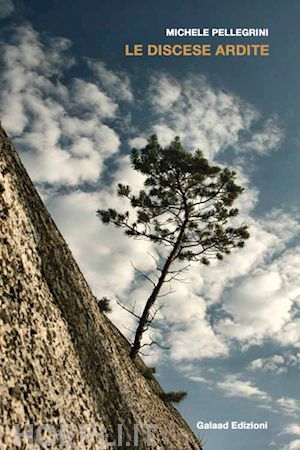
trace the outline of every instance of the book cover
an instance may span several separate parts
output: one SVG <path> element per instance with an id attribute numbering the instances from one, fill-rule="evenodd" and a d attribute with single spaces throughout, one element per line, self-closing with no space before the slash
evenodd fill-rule
<path id="1" fill-rule="evenodd" d="M 206 0 L 123 1 L 119 0 L 0 0 L 1 51 L 0 118 L 2 126 L 1 231 L 2 262 L 1 355 L 2 426 L 0 440 L 3 449 L 40 446 L 88 448 L 148 448 L 222 450 L 300 450 L 300 408 L 299 385 L 300 354 L 299 133 L 299 31 L 300 3 L 295 0 L 210 1 Z M 106 444 L 97 440 L 94 428 L 91 443 L 85 425 L 100 421 Z M 40 197 L 55 222 L 56 230 L 12 150 L 10 139 Z M 62 424 L 73 425 L 73 432 L 62 442 Z M 143 429 L 141 442 L 137 426 Z"/>

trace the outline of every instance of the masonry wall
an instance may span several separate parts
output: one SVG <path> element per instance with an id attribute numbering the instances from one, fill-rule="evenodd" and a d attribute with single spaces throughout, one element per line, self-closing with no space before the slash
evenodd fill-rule
<path id="1" fill-rule="evenodd" d="M 63 448 L 63 443 L 74 441 L 76 449 L 103 449 L 107 447 L 98 436 L 92 438 L 91 433 L 84 439 L 89 424 L 98 424 L 98 432 L 106 430 L 105 440 L 117 440 L 118 423 L 123 425 L 123 441 L 118 448 L 147 448 L 145 424 L 155 424 L 151 449 L 201 449 L 200 444 L 175 408 L 162 402 L 156 393 L 161 389 L 157 383 L 147 381 L 128 357 L 128 343 L 108 319 L 98 310 L 94 298 L 69 249 L 43 204 L 4 131 L 0 126 L 0 286 L 0 449 L 16 449 L 18 442 L 15 429 L 16 424 L 21 432 L 34 423 L 34 432 L 39 431 L 32 444 L 21 437 L 22 448 L 41 448 L 39 442 L 55 442 L 54 448 Z M 55 431 L 63 430 L 64 424 L 73 424 L 73 438 L 66 439 L 65 434 L 55 437 Z M 139 441 L 138 446 L 133 443 L 133 424 L 140 424 Z M 46 428 L 43 436 L 41 424 L 51 424 L 54 428 Z"/>

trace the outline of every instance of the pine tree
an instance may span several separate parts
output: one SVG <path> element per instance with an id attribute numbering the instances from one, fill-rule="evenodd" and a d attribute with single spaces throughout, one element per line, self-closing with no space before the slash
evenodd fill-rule
<path id="1" fill-rule="evenodd" d="M 167 148 L 161 148 L 156 135 L 149 137 L 147 146 L 140 150 L 132 149 L 131 160 L 133 168 L 145 175 L 144 188 L 136 195 L 132 194 L 130 186 L 118 184 L 118 195 L 128 199 L 137 216 L 136 221 L 130 221 L 130 212 L 120 213 L 113 209 L 96 211 L 103 224 L 112 224 L 124 230 L 127 236 L 137 239 L 145 239 L 166 247 L 167 255 L 160 269 L 160 275 L 146 303 L 138 324 L 130 354 L 131 359 L 135 359 L 140 349 L 143 334 L 151 322 L 150 313 L 167 278 L 175 261 L 193 261 L 208 265 L 212 257 L 220 260 L 235 248 L 244 246 L 249 235 L 246 224 L 232 225 L 239 211 L 231 206 L 243 190 L 236 182 L 236 173 L 226 168 L 211 165 L 199 149 L 193 154 L 184 149 L 178 136 Z"/>

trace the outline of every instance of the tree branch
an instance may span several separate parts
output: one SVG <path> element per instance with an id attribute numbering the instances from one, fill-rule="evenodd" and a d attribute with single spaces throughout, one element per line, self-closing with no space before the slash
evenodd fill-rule
<path id="1" fill-rule="evenodd" d="M 146 279 L 155 287 L 155 283 L 151 278 L 141 271 L 135 267 L 133 263 L 130 260 L 131 265 L 137 273 L 144 277 Z"/>
<path id="2" fill-rule="evenodd" d="M 125 307 L 124 303 L 123 305 L 116 297 L 116 301 L 119 306 L 126 311 L 132 315 L 139 320 L 141 320 L 141 317 L 139 316 L 134 313 L 134 309 L 132 310 L 128 309 L 130 308 Z"/>

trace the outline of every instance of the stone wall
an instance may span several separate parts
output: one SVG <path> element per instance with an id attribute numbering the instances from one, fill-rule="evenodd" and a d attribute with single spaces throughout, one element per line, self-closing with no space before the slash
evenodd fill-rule
<path id="1" fill-rule="evenodd" d="M 73 437 L 65 442 L 74 441 L 76 449 L 107 448 L 98 435 L 92 438 L 91 433 L 84 439 L 89 424 L 97 424 L 99 432 L 106 429 L 105 440 L 117 440 L 118 423 L 123 425 L 123 443 L 119 442 L 119 448 L 147 448 L 145 424 L 155 424 L 151 449 L 202 449 L 200 444 L 175 408 L 162 402 L 157 395 L 160 389 L 158 383 L 147 381 L 128 357 L 129 344 L 102 312 L 98 310 L 94 298 L 69 249 L 44 206 L 4 131 L 0 125 L 0 264 L 0 409 L 1 413 L 0 432 L 0 449 L 16 449 L 19 443 L 15 425 L 21 433 L 33 424 L 34 440 L 21 437 L 22 448 L 39 448 L 42 442 L 55 442 L 52 448 L 64 448 L 65 435 L 55 436 L 67 424 L 73 427 Z M 138 445 L 133 443 L 133 424 L 140 424 Z M 42 434 L 42 424 L 50 424 L 52 428 L 47 426 Z"/>

